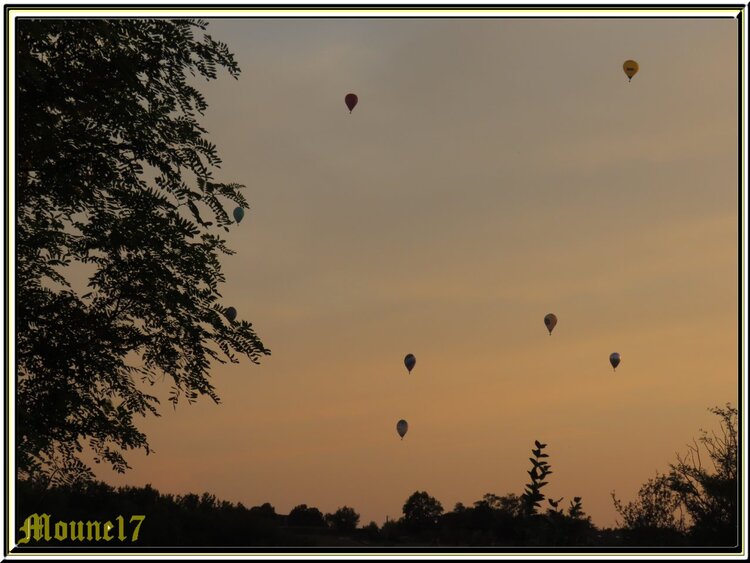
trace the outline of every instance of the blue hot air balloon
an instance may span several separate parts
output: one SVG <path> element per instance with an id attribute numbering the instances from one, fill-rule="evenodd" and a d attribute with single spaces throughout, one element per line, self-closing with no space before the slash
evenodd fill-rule
<path id="1" fill-rule="evenodd" d="M 404 363 L 410 374 L 416 363 L 416 359 L 414 355 L 413 354 L 409 354 L 404 358 Z"/>
<path id="2" fill-rule="evenodd" d="M 620 363 L 621 359 L 619 353 L 615 352 L 610 355 L 610 362 L 614 370 L 616 370 L 616 369 Z"/>
<path id="3" fill-rule="evenodd" d="M 230 321 L 234 321 L 237 315 L 237 311 L 234 307 L 230 307 L 225 311 L 225 315 Z"/>
<path id="4" fill-rule="evenodd" d="M 238 224 L 240 223 L 244 216 L 244 211 L 242 207 L 238 207 L 234 209 L 233 214 L 234 218 Z"/>

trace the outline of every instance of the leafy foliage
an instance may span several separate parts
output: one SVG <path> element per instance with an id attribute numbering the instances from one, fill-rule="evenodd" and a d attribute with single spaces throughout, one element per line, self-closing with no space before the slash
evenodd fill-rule
<path id="1" fill-rule="evenodd" d="M 529 458 L 532 464 L 532 469 L 527 472 L 531 479 L 522 496 L 527 515 L 535 514 L 540 506 L 541 501 L 545 500 L 545 496 L 540 489 L 549 483 L 544 480 L 551 472 L 551 467 L 545 459 L 549 456 L 541 451 L 547 446 L 535 440 L 536 449 L 532 449 L 533 458 Z M 555 506 L 555 502 L 551 502 L 551 506 Z"/>
<path id="2" fill-rule="evenodd" d="M 214 182 L 211 170 L 221 165 L 216 147 L 205 138 L 206 131 L 196 119 L 208 107 L 201 93 L 188 82 L 188 74 L 213 80 L 222 66 L 236 79 L 240 71 L 227 46 L 206 34 L 198 41 L 193 32 L 206 30 L 206 23 L 199 20 L 58 19 L 28 20 L 18 20 L 16 51 L 18 115 L 16 259 L 17 278 L 16 329 L 17 333 L 18 465 L 21 476 L 63 483 L 91 476 L 79 456 L 85 443 L 93 449 L 97 462 L 105 462 L 121 473 L 129 468 L 122 452 L 133 448 L 149 449 L 146 436 L 135 427 L 135 416 L 158 415 L 159 399 L 144 389 L 167 377 L 172 386 L 169 400 L 175 405 L 183 398 L 192 403 L 200 394 L 220 402 L 208 375 L 211 362 L 238 362 L 237 353 L 255 362 L 269 353 L 248 321 L 225 322 L 218 285 L 224 282 L 218 255 L 231 253 L 221 238 L 210 231 L 233 225 L 224 209 L 224 201 L 247 208 L 240 184 Z"/>
<path id="3" fill-rule="evenodd" d="M 690 452 L 685 456 L 678 455 L 676 463 L 672 464 L 669 479 L 670 486 L 685 508 L 692 522 L 690 532 L 694 542 L 715 545 L 736 545 L 739 539 L 737 524 L 738 520 L 738 409 L 727 403 L 724 407 L 715 407 L 708 410 L 720 418 L 719 433 L 702 430 L 700 437 L 688 446 Z M 703 465 L 706 461 L 710 461 L 710 466 Z"/>
<path id="4" fill-rule="evenodd" d="M 624 527 L 629 530 L 636 530 L 644 528 L 650 528 L 680 531 L 684 531 L 685 527 L 684 518 L 681 512 L 681 500 L 670 487 L 670 480 L 668 476 L 657 473 L 655 477 L 649 480 L 641 487 L 635 500 L 625 504 L 618 500 L 613 491 L 612 496 L 615 508 L 622 518 Z"/>
<path id="5" fill-rule="evenodd" d="M 616 509 L 624 520 L 624 527 L 629 538 L 635 543 L 655 545 L 679 545 L 680 543 L 694 545 L 733 546 L 738 542 L 738 424 L 738 409 L 728 404 L 723 407 L 715 407 L 708 410 L 720 418 L 720 428 L 719 433 L 702 430 L 700 437 L 688 446 L 689 450 L 687 456 L 678 455 L 676 463 L 671 464 L 669 474 L 657 474 L 654 479 L 650 479 L 641 487 L 635 500 L 625 505 L 612 494 Z M 711 467 L 704 466 L 707 457 Z"/>
<path id="6" fill-rule="evenodd" d="M 595 528 L 590 519 L 583 510 L 581 497 L 573 497 L 567 513 L 563 504 L 564 496 L 557 499 L 546 497 L 540 490 L 549 483 L 545 479 L 553 473 L 547 459 L 549 455 L 543 452 L 547 445 L 535 439 L 531 457 L 532 469 L 528 471 L 530 481 L 520 499 L 519 524 L 516 525 L 523 530 L 519 540 L 524 545 L 590 545 L 594 543 Z M 539 512 L 541 502 L 546 499 L 548 507 L 545 513 Z"/>
<path id="7" fill-rule="evenodd" d="M 568 516 L 575 519 L 582 519 L 586 517 L 585 513 L 582 507 L 582 497 L 574 497 L 569 506 L 568 511 Z"/>

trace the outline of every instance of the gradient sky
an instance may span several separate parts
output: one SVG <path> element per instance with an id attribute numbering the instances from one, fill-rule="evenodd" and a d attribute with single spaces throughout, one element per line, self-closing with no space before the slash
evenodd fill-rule
<path id="1" fill-rule="evenodd" d="M 155 454 L 129 454 L 132 470 L 122 477 L 98 466 L 97 474 L 112 484 L 151 485 L 166 493 L 206 492 L 249 506 L 270 502 L 281 514 L 304 502 L 327 513 L 347 504 L 361 513 L 361 524 L 399 517 L 404 500 L 416 490 L 426 490 L 450 510 L 457 501 L 469 505 L 487 493 L 523 493 L 534 439 L 546 442 L 553 473 L 544 492 L 555 498 L 583 496 L 583 507 L 599 527 L 616 524 L 611 492 L 628 501 L 656 470 L 663 471 L 699 430 L 715 425 L 708 407 L 737 401 L 738 333 L 737 21 L 733 20 L 566 19 L 211 20 L 208 33 L 229 45 L 243 71 L 238 82 L 223 73 L 218 81 L 198 83 L 210 106 L 203 121 L 224 162 L 215 179 L 245 183 L 251 209 L 227 240 L 238 254 L 225 258 L 224 303 L 252 322 L 272 355 L 261 364 L 217 365 L 211 375 L 224 404 L 216 406 L 207 399 L 172 410 L 167 402 L 168 384 L 161 389 L 163 417 L 142 422 Z M 621 64 L 628 58 L 640 62 L 640 71 L 629 84 Z M 551 338 L 542 323 L 548 311 L 560 320 Z M 351 116 L 343 101 L 349 91 L 360 97 Z M 394 427 L 401 417 L 411 425 L 403 442 Z M 408 376 L 402 358 L 415 353 L 417 366 Z M 615 374 L 607 357 L 616 350 L 623 357 Z"/>

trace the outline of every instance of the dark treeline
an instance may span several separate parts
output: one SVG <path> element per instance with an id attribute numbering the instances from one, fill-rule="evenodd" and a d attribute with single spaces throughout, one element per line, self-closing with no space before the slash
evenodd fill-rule
<path id="1" fill-rule="evenodd" d="M 646 481 L 634 500 L 625 504 L 612 493 L 614 505 L 621 518 L 616 529 L 598 529 L 585 512 L 582 497 L 549 499 L 543 492 L 553 472 L 545 449 L 548 445 L 535 441 L 528 472 L 529 480 L 522 495 L 489 493 L 469 506 L 458 503 L 447 513 L 440 502 L 425 491 L 415 491 L 403 504 L 401 517 L 378 526 L 374 521 L 362 526 L 357 511 L 346 505 L 329 514 L 301 503 L 288 514 L 278 514 L 270 502 L 250 508 L 218 499 L 209 493 L 179 495 L 163 494 L 150 486 L 116 488 L 94 481 L 48 487 L 46 483 L 26 480 L 18 482 L 17 540 L 32 536 L 27 546 L 41 545 L 78 546 L 89 544 L 116 546 L 394 546 L 695 546 L 732 547 L 738 543 L 737 410 L 729 405 L 711 410 L 722 419 L 720 434 L 703 432 L 686 455 L 670 465 L 670 472 Z M 134 542 L 132 536 L 138 521 L 130 522 L 133 516 L 145 516 Z M 102 539 L 107 521 L 110 540 Z M 49 514 L 48 528 L 43 518 Z"/>
<path id="2" fill-rule="evenodd" d="M 415 492 L 404 504 L 402 517 L 379 526 L 374 522 L 359 527 L 359 515 L 351 507 L 341 507 L 335 513 L 323 514 L 318 508 L 299 505 L 288 514 L 278 514 L 270 503 L 249 508 L 242 505 L 220 500 L 208 493 L 179 495 L 163 494 L 150 486 L 114 488 L 101 482 L 92 482 L 80 487 L 62 486 L 49 489 L 21 481 L 19 488 L 19 525 L 33 514 L 49 514 L 50 540 L 32 538 L 26 546 L 42 545 L 77 546 L 94 544 L 115 547 L 133 545 L 146 546 L 346 546 L 435 545 L 575 545 L 622 544 L 625 537 L 615 531 L 598 531 L 586 516 L 553 512 L 524 516 L 521 497 L 512 494 L 502 497 L 489 494 L 469 507 L 458 504 L 453 511 L 444 513 L 440 502 L 424 492 Z M 83 522 L 83 537 L 88 532 L 86 522 L 97 522 L 100 539 L 96 540 L 97 529 L 92 527 L 91 540 L 70 540 L 71 522 Z M 131 541 L 135 523 L 129 522 L 133 515 L 145 515 L 136 542 Z M 102 542 L 103 524 L 108 521 L 113 523 L 112 541 Z M 124 517 L 125 541 L 118 540 L 117 515 Z M 54 538 L 56 522 L 66 522 L 58 530 L 66 539 Z M 31 526 L 39 525 L 40 533 L 44 533 L 43 521 L 37 520 Z M 17 540 L 23 539 L 27 533 L 18 531 Z"/>

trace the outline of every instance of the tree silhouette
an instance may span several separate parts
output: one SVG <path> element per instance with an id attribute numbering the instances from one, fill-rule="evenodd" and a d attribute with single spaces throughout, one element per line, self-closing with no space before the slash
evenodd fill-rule
<path id="1" fill-rule="evenodd" d="M 685 525 L 680 498 L 671 488 L 669 476 L 658 474 L 642 485 L 635 500 L 624 504 L 612 493 L 615 508 L 623 520 L 623 527 L 630 542 L 636 544 L 652 544 L 656 545 L 673 543 L 685 530 Z"/>
<path id="2" fill-rule="evenodd" d="M 270 519 L 274 519 L 277 515 L 274 507 L 270 503 L 266 502 L 261 505 L 250 508 L 250 512 L 262 517 Z"/>
<path id="3" fill-rule="evenodd" d="M 547 446 L 535 440 L 536 449 L 532 449 L 533 458 L 528 458 L 532 463 L 532 469 L 527 472 L 531 479 L 522 496 L 526 514 L 529 515 L 536 514 L 537 510 L 540 506 L 540 502 L 545 499 L 545 495 L 541 492 L 541 488 L 548 484 L 545 480 L 546 476 L 552 473 L 550 466 L 544 458 L 549 456 L 541 451 Z M 554 500 L 552 504 L 554 507 Z"/>
<path id="4" fill-rule="evenodd" d="M 356 529 L 360 518 L 360 516 L 352 507 L 344 506 L 336 510 L 336 512 L 326 514 L 325 519 L 329 526 L 334 529 L 341 532 L 350 532 Z"/>
<path id="5" fill-rule="evenodd" d="M 677 462 L 670 465 L 669 475 L 658 474 L 643 485 L 634 501 L 624 505 L 612 494 L 616 509 L 624 519 L 624 526 L 629 538 L 638 543 L 669 545 L 679 544 L 732 546 L 737 545 L 738 537 L 738 412 L 737 408 L 728 404 L 723 407 L 715 407 L 708 410 L 720 418 L 720 433 L 701 430 L 701 436 L 688 446 L 690 452 L 685 456 L 677 455 Z M 709 460 L 712 467 L 703 466 Z"/>
<path id="6" fill-rule="evenodd" d="M 439 501 L 425 492 L 416 491 L 407 500 L 403 506 L 403 520 L 407 527 L 412 530 L 423 530 L 432 529 L 436 524 L 438 519 L 443 512 L 443 507 Z"/>
<path id="7" fill-rule="evenodd" d="M 670 487 L 669 476 L 657 474 L 655 478 L 650 479 L 641 487 L 635 500 L 623 505 L 612 492 L 612 497 L 617 511 L 623 519 L 623 524 L 627 529 L 648 528 L 660 528 L 684 531 L 684 520 L 680 512 L 680 499 Z"/>
<path id="8" fill-rule="evenodd" d="M 35 478 L 45 474 L 48 482 L 72 482 L 92 475 L 79 456 L 86 443 L 93 450 L 96 462 L 106 462 L 121 473 L 128 467 L 122 451 L 141 447 L 149 451 L 146 436 L 135 427 L 135 416 L 157 415 L 158 398 L 143 389 L 166 378 L 172 384 L 169 399 L 175 406 L 182 397 L 192 403 L 200 394 L 220 402 L 208 377 L 211 360 L 237 362 L 236 352 L 256 363 L 267 351 L 248 321 L 229 322 L 223 315 L 218 285 L 224 281 L 218 255 L 232 253 L 215 231 L 233 225 L 223 205 L 248 207 L 239 184 L 213 182 L 212 171 L 221 161 L 195 117 L 208 107 L 202 95 L 186 79 L 187 73 L 210 80 L 222 66 L 236 79 L 240 71 L 228 47 L 204 34 L 201 42 L 192 35 L 208 25 L 201 20 L 103 19 L 18 19 L 16 36 L 17 104 L 16 330 L 17 334 L 17 462 L 21 478 Z"/>
<path id="9" fill-rule="evenodd" d="M 530 475 L 530 483 L 526 485 L 525 490 L 518 503 L 516 512 L 522 521 L 524 543 L 528 545 L 588 545 L 592 543 L 595 529 L 590 519 L 583 510 L 581 497 L 573 497 L 566 515 L 563 503 L 564 496 L 557 499 L 546 497 L 540 490 L 549 483 L 545 479 L 553 473 L 547 460 L 548 454 L 542 452 L 547 445 L 534 440 L 535 448 L 531 449 L 534 457 L 528 459 L 532 462 L 532 469 L 526 472 Z M 541 502 L 546 499 L 548 507 L 545 513 L 540 513 Z"/>
<path id="10" fill-rule="evenodd" d="M 302 504 L 295 507 L 289 514 L 287 521 L 289 526 L 302 527 L 326 527 L 326 522 L 324 516 L 318 508 L 313 507 L 309 507 L 305 504 Z"/>
<path id="11" fill-rule="evenodd" d="M 720 418 L 720 434 L 701 430 L 701 436 L 688 446 L 690 451 L 686 457 L 678 455 L 677 462 L 671 465 L 669 481 L 672 489 L 678 496 L 685 507 L 692 521 L 690 532 L 693 542 L 701 544 L 724 545 L 736 545 L 739 539 L 738 522 L 738 409 L 726 403 L 725 407 L 715 407 L 708 410 Z M 705 466 L 709 461 L 711 466 Z"/>

